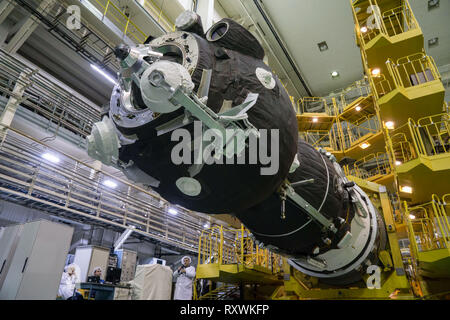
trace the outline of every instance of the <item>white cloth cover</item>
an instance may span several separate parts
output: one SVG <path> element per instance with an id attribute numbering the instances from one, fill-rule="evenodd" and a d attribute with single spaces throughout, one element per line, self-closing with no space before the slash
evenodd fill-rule
<path id="1" fill-rule="evenodd" d="M 185 269 L 186 273 L 179 273 L 177 268 L 174 272 L 172 277 L 177 278 L 175 291 L 174 296 L 174 300 L 192 300 L 192 296 L 193 290 L 192 291 L 193 284 L 193 280 L 196 274 L 195 267 L 190 266 Z M 186 256 L 181 259 L 182 264 L 185 257 L 192 261 L 190 257 Z"/>
<path id="2" fill-rule="evenodd" d="M 132 288 L 132 300 L 171 300 L 172 278 L 172 271 L 170 267 L 157 264 L 152 265 L 138 265 L 136 271 L 134 280 L 130 281 Z"/>

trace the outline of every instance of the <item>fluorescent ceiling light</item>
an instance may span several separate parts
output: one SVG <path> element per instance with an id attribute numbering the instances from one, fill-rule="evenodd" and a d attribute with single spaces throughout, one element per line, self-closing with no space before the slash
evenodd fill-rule
<path id="1" fill-rule="evenodd" d="M 117 187 L 117 183 L 113 181 L 108 179 L 109 180 L 106 180 L 102 183 L 106 186 L 110 188 L 115 188 Z"/>
<path id="2" fill-rule="evenodd" d="M 369 147 L 370 145 L 370 143 L 366 142 L 363 143 L 359 145 L 361 147 L 359 148 L 365 149 Z"/>
<path id="3" fill-rule="evenodd" d="M 415 219 L 416 217 L 414 215 L 410 214 L 409 217 L 411 220 Z"/>
<path id="4" fill-rule="evenodd" d="M 49 153 L 44 153 L 43 155 L 42 153 L 42 158 L 43 158 L 53 163 L 59 163 L 60 161 L 59 157 L 56 156 L 56 155 Z"/>
<path id="5" fill-rule="evenodd" d="M 356 106 L 355 110 L 359 112 L 361 109 L 361 107 L 360 106 Z"/>
<path id="6" fill-rule="evenodd" d="M 393 121 L 387 121 L 385 124 L 386 128 L 391 130 L 394 129 L 395 125 Z"/>
<path id="7" fill-rule="evenodd" d="M 396 166 L 398 166 L 402 164 L 402 162 L 397 160 L 398 161 L 395 161 Z"/>
<path id="8" fill-rule="evenodd" d="M 207 223 L 206 223 L 202 226 L 205 228 L 209 228 L 211 226 Z"/>
<path id="9" fill-rule="evenodd" d="M 408 186 L 400 186 L 400 191 L 406 193 L 412 194 L 412 187 Z"/>
<path id="10" fill-rule="evenodd" d="M 117 84 L 116 80 L 112 78 L 112 77 L 95 65 L 93 64 L 91 64 L 91 67 L 102 75 L 108 80 L 114 84 Z"/>
<path id="11" fill-rule="evenodd" d="M 312 118 L 312 120 L 314 123 L 318 122 L 318 118 L 317 117 L 313 117 L 315 118 Z"/>
<path id="12" fill-rule="evenodd" d="M 363 33 L 366 33 L 368 29 L 366 28 L 368 27 L 364 26 L 359 30 Z"/>
<path id="13" fill-rule="evenodd" d="M 178 211 L 177 210 L 173 208 L 169 208 L 168 211 L 169 213 L 173 215 L 177 215 L 178 213 Z"/>

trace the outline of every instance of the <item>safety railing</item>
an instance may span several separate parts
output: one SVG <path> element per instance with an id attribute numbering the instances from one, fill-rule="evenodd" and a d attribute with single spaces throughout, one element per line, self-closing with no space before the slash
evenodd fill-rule
<path id="1" fill-rule="evenodd" d="M 19 60 L 0 49 L 0 94 L 6 98 L 15 97 L 22 103 L 19 104 L 35 112 L 46 119 L 55 123 L 57 127 L 63 127 L 83 137 L 90 134 L 93 123 L 101 120 L 100 110 L 82 99 L 54 82 L 56 81 L 48 77 L 37 69 L 32 69 Z M 17 96 L 13 89 L 18 86 L 25 88 L 21 96 Z"/>
<path id="2" fill-rule="evenodd" d="M 371 179 L 375 177 L 384 176 L 392 173 L 392 168 L 388 157 L 386 153 L 374 153 L 376 154 L 371 154 L 363 158 L 356 161 L 351 165 L 345 165 L 343 168 L 346 175 L 350 175 L 355 176 L 362 179 Z"/>
<path id="3" fill-rule="evenodd" d="M 388 133 L 388 149 L 390 152 L 395 165 L 400 165 L 417 158 L 417 150 L 415 147 L 414 141 L 412 141 L 411 135 L 407 132 L 398 132 L 396 133 Z M 406 125 L 398 128 L 403 129 L 408 124 L 404 124 Z"/>
<path id="4" fill-rule="evenodd" d="M 260 248 L 253 240 L 250 236 L 250 232 L 242 226 L 240 229 L 236 229 L 226 228 L 222 226 L 214 226 L 206 230 L 203 230 L 199 240 L 198 249 L 198 261 L 199 265 L 206 264 L 216 264 L 221 265 L 240 264 L 246 267 L 251 268 L 258 266 L 270 271 L 273 275 L 281 272 L 282 264 L 281 256 L 273 253 L 266 249 Z"/>
<path id="5" fill-rule="evenodd" d="M 440 198 L 433 193 L 431 202 L 411 207 L 409 207 L 406 202 L 404 202 L 405 212 L 405 219 L 407 223 L 411 248 L 416 258 L 420 252 L 446 248 L 450 248 L 450 241 L 449 206 L 450 194 L 447 194 Z"/>
<path id="6" fill-rule="evenodd" d="M 450 153 L 450 117 L 448 113 L 442 113 L 436 115 L 424 117 L 418 120 L 417 123 L 411 119 L 403 125 L 391 131 L 387 131 L 387 136 L 388 148 L 393 156 L 394 160 L 398 165 L 415 159 L 420 155 L 427 156 L 432 156 L 446 153 Z"/>
<path id="7" fill-rule="evenodd" d="M 340 105 L 342 105 L 342 110 L 344 110 L 346 106 L 350 105 L 352 102 L 361 97 L 366 97 L 370 95 L 371 91 L 369 83 L 365 83 L 362 85 L 353 85 L 349 87 L 342 92 L 340 96 Z"/>
<path id="8" fill-rule="evenodd" d="M 128 36 L 131 40 L 136 42 L 137 44 L 144 43 L 148 36 L 130 19 L 129 14 L 124 13 L 113 1 L 109 0 L 94 0 L 101 8 L 103 16 L 109 19 L 123 32 L 124 36 Z"/>
<path id="9" fill-rule="evenodd" d="M 299 133 L 300 138 L 311 145 L 316 148 L 327 148 L 331 149 L 335 151 L 341 151 L 341 142 L 337 128 L 333 127 L 332 129 L 328 130 L 310 130 L 304 131 Z"/>
<path id="10" fill-rule="evenodd" d="M 371 85 L 377 99 L 379 99 L 393 90 L 393 86 L 392 86 L 390 81 L 386 78 L 384 74 L 381 74 L 377 76 L 370 75 L 369 77 Z"/>
<path id="11" fill-rule="evenodd" d="M 389 72 L 393 79 L 395 87 L 407 88 L 424 84 L 436 80 L 440 80 L 441 77 L 434 61 L 432 57 L 428 56 L 424 53 L 418 53 L 398 59 L 395 64 L 389 60 L 386 62 Z"/>
<path id="12" fill-rule="evenodd" d="M 347 122 L 340 123 L 341 132 L 341 136 L 344 143 L 344 149 L 350 148 L 364 140 L 370 136 L 381 132 L 381 126 L 377 116 L 373 115 L 374 116 L 363 116 L 356 121 L 351 123 L 346 121 Z M 345 129 L 343 124 L 345 123 Z"/>
<path id="13" fill-rule="evenodd" d="M 415 129 L 415 139 L 420 154 L 429 155 L 435 155 L 443 153 L 450 153 L 450 114 L 446 113 L 421 118 L 417 121 L 417 125 L 413 122 L 410 123 Z"/>
<path id="14" fill-rule="evenodd" d="M 333 105 L 334 104 L 328 104 L 325 98 L 319 97 L 306 97 L 299 99 L 297 102 L 297 114 L 310 113 L 325 113 L 328 115 L 335 115 L 335 111 Z"/>
<path id="15" fill-rule="evenodd" d="M 376 0 L 368 0 L 363 4 L 359 3 L 355 6 L 352 2 L 352 9 L 356 26 L 361 39 L 364 44 L 368 43 L 380 34 L 382 34 L 387 37 L 392 37 L 419 28 L 419 25 L 415 17 L 407 0 L 402 1 L 402 5 L 382 12 L 382 9 Z"/>
<path id="16" fill-rule="evenodd" d="M 5 127 L 9 130 L 4 134 L 0 144 L 0 197 L 5 200 L 14 199 L 15 202 L 33 206 L 35 208 L 43 207 L 45 211 L 55 215 L 67 217 L 76 221 L 89 221 L 116 227 L 126 228 L 134 226 L 136 232 L 153 239 L 192 251 L 197 251 L 199 237 L 204 229 L 204 224 L 215 220 L 198 213 L 177 207 L 177 215 L 167 212 L 171 205 L 157 195 L 148 190 L 129 183 L 113 174 L 103 171 L 52 148 L 38 140 L 10 127 Z"/>
<path id="17" fill-rule="evenodd" d="M 172 23 L 170 19 L 164 14 L 163 9 L 158 7 L 153 0 L 144 0 L 143 3 L 141 2 L 143 6 L 152 17 L 167 31 L 175 31 L 176 28 L 174 23 Z"/>

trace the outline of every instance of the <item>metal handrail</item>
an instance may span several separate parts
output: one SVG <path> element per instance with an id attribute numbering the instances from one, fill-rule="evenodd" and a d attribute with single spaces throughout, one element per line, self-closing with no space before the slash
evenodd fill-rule
<path id="1" fill-rule="evenodd" d="M 356 12 L 356 9 L 351 0 L 351 4 L 352 10 L 358 37 L 364 44 L 368 43 L 380 34 L 382 34 L 387 37 L 391 37 L 419 28 L 419 25 L 412 11 L 408 1 L 404 0 L 401 6 L 387 10 L 383 12 L 380 11 L 380 7 L 376 0 L 369 0 L 364 8 L 360 8 L 360 12 Z M 375 8 L 370 15 L 366 18 L 367 14 L 366 10 L 370 7 Z M 375 19 L 376 26 L 372 28 L 369 23 L 369 19 Z M 362 27 L 366 27 L 367 30 L 364 34 L 361 30 Z"/>
<path id="2" fill-rule="evenodd" d="M 117 23 L 124 35 L 130 35 L 138 44 L 144 42 L 148 37 L 126 14 L 122 12 L 122 10 L 115 5 L 113 1 L 109 0 L 95 0 L 98 5 L 103 9 L 103 17 L 107 17 L 111 18 Z"/>
<path id="3" fill-rule="evenodd" d="M 308 143 L 317 148 L 321 147 L 330 148 L 336 151 L 341 150 L 338 143 L 339 139 L 336 135 L 335 128 L 330 130 L 308 130 L 300 133 L 301 137 Z"/>
<path id="4" fill-rule="evenodd" d="M 89 104 L 57 84 L 37 69 L 32 69 L 17 59 L 6 52 L 0 49 L 0 92 L 7 97 L 14 97 L 21 101 L 21 105 L 34 111 L 45 118 L 83 137 L 89 135 L 93 124 L 101 119 L 99 107 Z M 24 93 L 21 97 L 13 95 L 14 85 L 20 85 L 25 87 Z"/>
<path id="5" fill-rule="evenodd" d="M 442 79 L 440 75 L 433 58 L 423 53 L 416 53 L 405 57 L 399 58 L 395 64 L 389 60 L 386 62 L 390 74 L 393 79 L 395 87 L 407 88 L 423 84 L 429 82 Z"/>
<path id="6" fill-rule="evenodd" d="M 351 175 L 363 179 L 368 179 L 380 175 L 386 175 L 392 173 L 392 168 L 390 162 L 386 153 L 379 152 L 371 154 L 355 161 L 352 167 L 346 165 L 343 167 L 344 171 L 347 175 Z M 370 166 L 374 168 L 366 168 Z"/>
<path id="7" fill-rule="evenodd" d="M 420 252 L 445 248 L 450 248 L 450 225 L 448 217 L 449 212 L 448 208 L 449 204 L 445 201 L 450 197 L 450 194 L 446 194 L 440 198 L 433 193 L 431 201 L 423 204 L 412 207 L 409 207 L 405 200 L 404 202 L 405 212 L 405 219 L 407 223 L 409 232 L 410 244 L 416 257 Z"/>
<path id="8" fill-rule="evenodd" d="M 153 0 L 144 0 L 144 6 L 143 4 L 144 9 L 148 9 L 152 10 L 149 12 L 157 21 L 159 24 L 160 22 L 164 23 L 166 31 L 175 31 L 176 29 L 175 25 L 163 12 L 162 8 L 160 8 L 155 4 Z"/>
<path id="9" fill-rule="evenodd" d="M 270 270 L 273 275 L 281 272 L 281 256 L 273 253 L 267 249 L 263 249 L 256 245 L 256 244 L 250 236 L 250 232 L 242 225 L 240 229 L 225 228 L 222 226 L 214 226 L 206 230 L 203 230 L 199 239 L 198 265 L 209 264 L 227 265 L 234 264 L 240 264 L 250 268 L 257 266 Z"/>
<path id="10" fill-rule="evenodd" d="M 330 108 L 327 103 L 325 98 L 319 97 L 302 97 L 304 98 L 300 98 L 297 102 L 297 114 L 310 113 L 325 113 L 328 115 L 334 115 L 335 113 L 333 109 L 335 108 Z M 319 110 L 310 110 L 314 107 Z"/>

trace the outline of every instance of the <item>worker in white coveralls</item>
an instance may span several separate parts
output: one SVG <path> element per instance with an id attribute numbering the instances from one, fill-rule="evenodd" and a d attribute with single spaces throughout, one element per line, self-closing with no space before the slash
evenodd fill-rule
<path id="1" fill-rule="evenodd" d="M 65 271 L 62 276 L 58 292 L 58 296 L 65 300 L 69 299 L 70 300 L 74 300 L 83 299 L 80 293 L 76 291 L 76 283 L 80 282 L 78 273 L 77 272 L 77 265 L 73 264 L 66 266 Z"/>
<path id="2" fill-rule="evenodd" d="M 188 256 L 184 256 L 181 260 L 182 265 L 176 270 L 173 274 L 174 279 L 177 279 L 175 291 L 174 296 L 174 300 L 192 300 L 192 294 L 193 280 L 196 274 L 195 267 L 191 266 L 191 258 Z"/>

